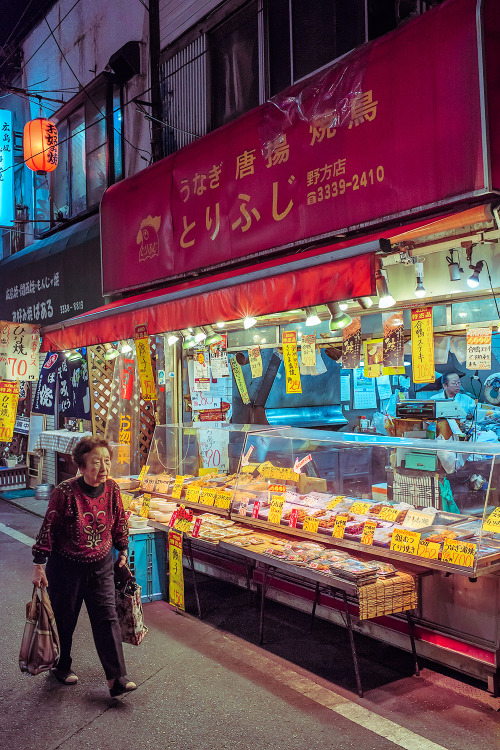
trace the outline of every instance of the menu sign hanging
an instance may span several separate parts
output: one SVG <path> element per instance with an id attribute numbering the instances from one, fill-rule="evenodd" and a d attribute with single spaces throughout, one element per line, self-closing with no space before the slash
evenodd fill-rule
<path id="1" fill-rule="evenodd" d="M 383 368 L 404 367 L 404 331 L 403 314 L 401 310 L 393 313 L 386 313 L 382 314 L 383 328 Z"/>
<path id="2" fill-rule="evenodd" d="M 316 366 L 316 334 L 303 334 L 301 338 L 301 364 L 304 366 Z"/>
<path id="3" fill-rule="evenodd" d="M 470 370 L 491 370 L 491 328 L 469 328 L 467 332 L 467 349 L 466 368 Z"/>
<path id="4" fill-rule="evenodd" d="M 185 611 L 183 570 L 182 559 L 183 536 L 180 532 L 170 529 L 168 533 L 169 559 L 169 603 L 174 606 Z"/>
<path id="5" fill-rule="evenodd" d="M 411 337 L 412 357 L 413 379 L 414 383 L 431 383 L 435 381 L 434 353 L 433 332 L 433 316 L 432 307 L 411 309 Z"/>
<path id="6" fill-rule="evenodd" d="M 263 367 L 261 354 L 259 345 L 248 349 L 248 353 L 251 370 L 252 378 L 261 377 L 263 372 Z"/>
<path id="7" fill-rule="evenodd" d="M 355 317 L 349 325 L 343 329 L 342 360 L 342 369 L 355 369 L 359 367 L 361 359 L 361 346 L 362 342 L 361 333 L 361 317 Z"/>
<path id="8" fill-rule="evenodd" d="M 227 334 L 221 334 L 222 338 L 221 342 L 215 343 L 210 345 L 210 361 L 212 376 L 215 379 L 222 377 L 228 377 L 229 375 L 228 359 L 227 354 Z"/>
<path id="9" fill-rule="evenodd" d="M 135 345 L 137 360 L 137 365 L 141 387 L 141 393 L 144 400 L 157 401 L 156 387 L 152 367 L 149 339 L 147 332 L 147 326 L 140 325 L 135 327 Z"/>
<path id="10" fill-rule="evenodd" d="M 250 403 L 250 400 L 242 369 L 234 356 L 229 359 L 232 370 L 234 379 L 244 405 Z"/>
<path id="11" fill-rule="evenodd" d="M 196 391 L 209 391 L 211 379 L 210 371 L 209 348 L 201 346 L 194 349 L 193 358 L 194 369 L 193 367 L 194 387 Z"/>
<path id="12" fill-rule="evenodd" d="M 0 442 L 10 443 L 12 441 L 16 418 L 17 408 L 19 397 L 19 381 L 0 381 Z"/>
<path id="13" fill-rule="evenodd" d="M 297 350 L 297 331 L 284 331 L 282 341 L 286 378 L 286 394 L 302 393 L 300 374 Z"/>
<path id="14" fill-rule="evenodd" d="M 0 380 L 35 381 L 39 379 L 39 353 L 40 341 L 39 328 L 32 325 L 0 321 Z"/>

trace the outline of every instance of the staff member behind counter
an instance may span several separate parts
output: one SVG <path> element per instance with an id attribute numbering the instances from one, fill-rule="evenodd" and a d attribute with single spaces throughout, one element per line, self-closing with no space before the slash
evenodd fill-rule
<path id="1" fill-rule="evenodd" d="M 430 396 L 428 400 L 437 400 L 454 399 L 465 412 L 468 417 L 473 416 L 476 405 L 475 401 L 472 397 L 465 393 L 460 392 L 461 388 L 460 377 L 458 373 L 454 372 L 443 374 L 442 379 L 443 389 L 434 395 Z"/>

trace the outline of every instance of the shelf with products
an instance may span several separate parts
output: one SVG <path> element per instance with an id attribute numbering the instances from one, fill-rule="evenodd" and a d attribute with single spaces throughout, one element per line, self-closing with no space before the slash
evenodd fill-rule
<path id="1" fill-rule="evenodd" d="M 420 566 L 462 574 L 472 578 L 500 569 L 500 513 L 498 491 L 500 448 L 493 444 L 448 443 L 443 451 L 443 441 L 425 441 L 330 433 L 309 430 L 284 429 L 247 434 L 242 453 L 259 457 L 260 463 L 238 475 L 230 517 L 258 528 L 285 531 L 291 535 L 396 561 L 412 562 Z M 342 478 L 328 476 L 328 461 L 324 458 L 331 454 L 335 463 L 344 453 L 349 455 L 348 464 L 364 466 L 368 454 L 371 470 L 347 488 Z M 463 491 L 463 468 L 468 462 L 472 478 L 478 465 L 488 480 L 471 486 L 468 492 Z"/>

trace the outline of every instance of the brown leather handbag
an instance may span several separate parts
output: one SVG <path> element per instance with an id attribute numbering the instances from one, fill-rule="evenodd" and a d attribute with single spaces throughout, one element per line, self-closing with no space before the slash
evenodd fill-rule
<path id="1" fill-rule="evenodd" d="M 32 599 L 26 606 L 26 620 L 19 657 L 19 664 L 21 671 L 33 675 L 46 671 L 57 664 L 60 654 L 60 643 L 51 603 L 46 589 L 34 586 Z"/>

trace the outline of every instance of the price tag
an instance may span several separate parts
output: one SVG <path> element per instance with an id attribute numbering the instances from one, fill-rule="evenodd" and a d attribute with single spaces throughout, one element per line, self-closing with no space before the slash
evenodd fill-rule
<path id="1" fill-rule="evenodd" d="M 258 468 L 259 473 L 263 476 L 265 476 L 267 471 L 268 472 L 271 468 L 272 470 L 272 464 L 270 461 L 266 461 L 259 465 Z"/>
<path id="2" fill-rule="evenodd" d="M 156 482 L 155 488 L 155 492 L 166 495 L 168 495 L 168 491 L 170 484 L 170 480 L 162 479 L 157 479 Z"/>
<path id="3" fill-rule="evenodd" d="M 222 490 L 216 490 L 215 504 L 216 506 L 223 509 L 229 509 L 231 504 L 232 494 L 230 491 Z"/>
<path id="4" fill-rule="evenodd" d="M 148 472 L 150 467 L 151 466 L 146 465 L 142 467 L 138 478 L 139 482 L 143 482 L 142 481 Z"/>
<path id="5" fill-rule="evenodd" d="M 374 540 L 374 534 L 377 527 L 376 521 L 372 520 L 368 520 L 364 523 L 363 530 L 361 540 L 361 544 L 372 545 Z"/>
<path id="6" fill-rule="evenodd" d="M 172 491 L 172 498 L 176 499 L 180 499 L 182 491 L 184 478 L 185 477 L 177 475 L 175 479 L 175 480 Z"/>
<path id="7" fill-rule="evenodd" d="M 151 495 L 149 494 L 144 494 L 143 497 L 143 502 L 140 511 L 140 516 L 147 518 L 148 518 L 150 507 Z"/>
<path id="8" fill-rule="evenodd" d="M 483 525 L 483 531 L 488 531 L 498 533 L 500 533 L 500 507 L 497 507 L 489 516 L 485 521 Z"/>
<path id="9" fill-rule="evenodd" d="M 407 513 L 402 525 L 406 528 L 412 529 L 423 528 L 432 524 L 435 515 L 412 509 Z"/>
<path id="10" fill-rule="evenodd" d="M 214 506 L 217 490 L 215 489 L 203 489 L 200 494 L 199 499 L 200 504 L 203 504 L 209 506 Z"/>
<path id="11" fill-rule="evenodd" d="M 271 478 L 283 481 L 293 481 L 298 482 L 300 475 L 291 468 L 281 467 L 277 467 L 267 460 L 257 468 L 262 477 L 267 478 Z"/>
<path id="12" fill-rule="evenodd" d="M 292 509 L 289 520 L 289 527 L 295 528 L 297 524 L 298 510 L 296 509 Z"/>
<path id="13" fill-rule="evenodd" d="M 398 515 L 399 511 L 396 509 L 390 507 L 384 506 L 381 510 L 379 516 L 380 520 L 384 520 L 388 521 L 393 522 L 395 521 Z"/>
<path id="14" fill-rule="evenodd" d="M 245 499 L 240 502 L 238 513 L 239 515 L 246 516 L 248 507 L 249 501 L 248 499 Z"/>
<path id="15" fill-rule="evenodd" d="M 392 533 L 390 548 L 393 551 L 401 552 L 412 555 L 417 555 L 421 536 L 419 532 L 408 530 L 403 530 L 397 529 Z"/>
<path id="16" fill-rule="evenodd" d="M 187 510 L 182 504 L 177 511 L 177 514 L 174 525 L 174 529 L 181 532 L 189 532 L 191 524 L 193 517 L 193 512 L 191 509 Z"/>
<path id="17" fill-rule="evenodd" d="M 185 609 L 184 598 L 184 581 L 183 576 L 182 553 L 183 542 L 182 533 L 171 530 L 168 533 L 169 559 L 169 603 L 174 606 L 183 610 Z"/>
<path id="18" fill-rule="evenodd" d="M 186 502 L 197 503 L 200 501 L 200 497 L 201 489 L 199 486 L 194 486 L 186 488 L 185 498 Z"/>
<path id="19" fill-rule="evenodd" d="M 345 499 L 345 496 L 337 496 L 329 502 L 326 507 L 327 509 L 331 510 L 333 509 Z"/>
<path id="20" fill-rule="evenodd" d="M 124 509 L 127 510 L 129 507 L 133 499 L 132 495 L 128 493 L 121 493 L 121 497 Z"/>
<path id="21" fill-rule="evenodd" d="M 422 557 L 428 559 L 437 560 L 439 555 L 440 547 L 440 543 L 436 542 L 430 542 L 427 540 L 421 540 L 417 552 L 417 556 Z"/>
<path id="22" fill-rule="evenodd" d="M 217 476 L 219 473 L 219 469 L 217 468 L 199 468 L 199 477 L 208 476 Z"/>
<path id="23" fill-rule="evenodd" d="M 254 473 L 255 470 L 258 469 L 259 464 L 253 463 L 249 463 L 249 464 L 242 466 L 244 465 L 241 466 L 240 471 L 241 473 L 246 474 L 250 474 Z"/>
<path id="24" fill-rule="evenodd" d="M 444 542 L 441 561 L 465 567 L 473 567 L 476 553 L 477 545 L 469 542 L 464 542 L 448 539 Z"/>
<path id="25" fill-rule="evenodd" d="M 255 501 L 254 504 L 252 512 L 252 517 L 256 519 L 258 518 L 258 516 L 260 508 L 260 501 Z"/>
<path id="26" fill-rule="evenodd" d="M 268 522 L 276 524 L 280 524 L 285 498 L 282 494 L 273 494 L 271 497 L 271 505 L 269 513 Z"/>
<path id="27" fill-rule="evenodd" d="M 346 525 L 348 517 L 347 515 L 339 515 L 335 518 L 335 522 L 333 530 L 333 537 L 340 539 L 343 539 Z"/>
<path id="28" fill-rule="evenodd" d="M 350 512 L 354 514 L 361 515 L 367 515 L 371 506 L 371 502 L 355 502 L 350 508 Z"/>
<path id="29" fill-rule="evenodd" d="M 191 536 L 192 535 L 196 539 L 199 535 L 200 528 L 202 523 L 202 519 L 198 517 L 195 521 Z"/>
<path id="30" fill-rule="evenodd" d="M 300 474 L 301 469 L 308 463 L 312 460 L 312 456 L 309 454 L 300 460 L 297 457 L 295 461 L 293 469 L 294 472 Z"/>
<path id="31" fill-rule="evenodd" d="M 145 492 L 149 492 L 150 493 L 154 491 L 156 482 L 156 477 L 152 476 L 153 475 L 149 475 L 145 477 L 144 478 L 141 483 L 141 487 Z"/>
<path id="32" fill-rule="evenodd" d="M 283 494 L 281 493 L 286 493 L 286 488 L 286 486 L 281 484 L 272 484 L 268 486 L 268 502 L 271 503 L 273 494 L 278 493 Z"/>
<path id="33" fill-rule="evenodd" d="M 168 526 L 172 528 L 173 528 L 178 514 L 178 510 L 176 510 L 172 513 L 169 523 L 168 521 Z"/>
<path id="34" fill-rule="evenodd" d="M 305 516 L 303 524 L 303 530 L 308 532 L 317 533 L 319 525 L 319 520 L 309 516 Z"/>

